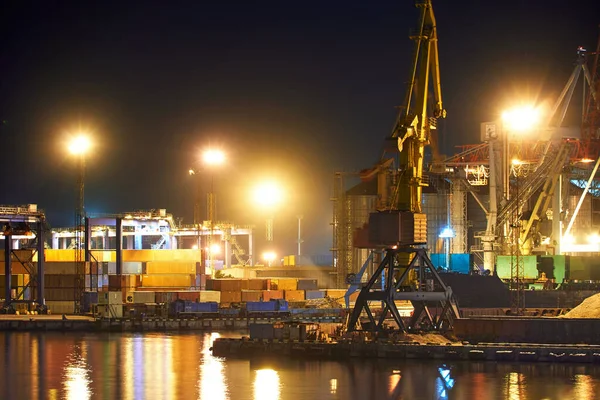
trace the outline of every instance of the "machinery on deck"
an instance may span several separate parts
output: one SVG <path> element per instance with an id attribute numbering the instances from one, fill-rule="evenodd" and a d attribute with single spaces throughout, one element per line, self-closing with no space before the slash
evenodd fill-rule
<path id="1" fill-rule="evenodd" d="M 363 180 L 377 179 L 377 212 L 370 214 L 368 226 L 356 235 L 355 247 L 384 250 L 383 258 L 366 284 L 361 289 L 347 324 L 347 331 L 368 330 L 377 332 L 390 329 L 383 324 L 390 314 L 396 324 L 392 329 L 404 332 L 422 328 L 437 330 L 450 329 L 454 319 L 459 317 L 459 312 L 451 290 L 441 279 L 426 252 L 426 217 L 421 208 L 422 188 L 427 185 L 423 172 L 425 149 L 430 143 L 439 118 L 444 118 L 446 113 L 442 106 L 436 23 L 431 1 L 417 1 L 416 6 L 420 11 L 419 26 L 410 37 L 415 43 L 413 60 L 405 99 L 390 138 L 394 152 L 386 152 L 380 162 L 373 168 L 362 173 Z M 395 304 L 396 300 L 409 300 L 415 309 L 409 322 L 403 321 Z M 382 309 L 376 321 L 371 307 L 376 305 Z M 360 323 L 363 310 L 369 322 Z M 430 105 L 430 85 L 433 92 L 433 100 Z"/>

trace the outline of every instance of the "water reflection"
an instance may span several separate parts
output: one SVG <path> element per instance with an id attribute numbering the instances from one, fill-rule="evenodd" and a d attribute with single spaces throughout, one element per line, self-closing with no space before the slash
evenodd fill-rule
<path id="1" fill-rule="evenodd" d="M 280 380 L 278 372 L 272 369 L 262 369 L 256 371 L 254 386 L 254 400 L 279 400 L 280 396 Z"/>
<path id="2" fill-rule="evenodd" d="M 69 354 L 65 367 L 64 374 L 64 388 L 67 400 L 91 399 L 90 380 L 90 372 L 85 360 L 85 345 L 80 348 L 75 348 L 71 354 Z"/>
<path id="3" fill-rule="evenodd" d="M 505 378 L 506 383 L 505 398 L 509 400 L 517 400 L 525 398 L 524 388 L 525 386 L 525 379 L 523 374 L 515 372 L 510 372 Z"/>
<path id="4" fill-rule="evenodd" d="M 197 385 L 199 394 L 198 399 L 222 400 L 229 399 L 227 386 L 224 371 L 224 363 L 223 359 L 217 357 L 213 357 L 210 351 L 212 344 L 215 339 L 221 337 L 217 332 L 204 336 L 202 347 L 202 356 L 199 372 L 199 377 Z"/>
<path id="5" fill-rule="evenodd" d="M 0 333 L 0 399 L 115 399 L 134 400 L 141 399 L 280 400 L 323 399 L 336 400 L 465 399 L 600 399 L 600 366 L 556 364 L 453 363 L 446 366 L 433 361 L 403 360 L 374 360 L 362 359 L 349 362 L 280 359 L 258 360 L 225 359 L 213 357 L 209 349 L 219 334 L 102 334 Z"/>
<path id="6" fill-rule="evenodd" d="M 590 399 L 595 398 L 594 393 L 596 392 L 595 387 L 596 386 L 594 380 L 591 376 L 587 375 L 575 375 L 574 380 L 573 397 L 577 399 Z"/>

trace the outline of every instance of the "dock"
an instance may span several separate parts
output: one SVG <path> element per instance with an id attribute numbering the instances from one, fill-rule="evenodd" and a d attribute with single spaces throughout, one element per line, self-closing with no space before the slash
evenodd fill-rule
<path id="1" fill-rule="evenodd" d="M 247 330 L 251 324 L 271 324 L 286 320 L 281 318 L 168 318 L 158 317 L 136 318 L 95 318 L 90 316 L 72 315 L 66 315 L 63 319 L 63 315 L 0 315 L 0 331 L 62 331 L 111 332 L 143 332 L 186 331 L 226 331 Z M 329 317 L 309 317 L 301 321 L 319 323 L 323 322 L 332 323 L 340 322 L 339 318 Z"/>
<path id="2" fill-rule="evenodd" d="M 391 359 L 415 359 L 453 361 L 545 362 L 552 363 L 600 363 L 600 346 L 592 345 L 557 345 L 505 343 L 482 343 L 475 345 L 461 343 L 435 344 L 421 344 L 417 342 L 390 342 L 382 340 L 371 342 L 337 341 L 330 342 L 250 339 L 246 338 L 235 339 L 219 338 L 213 342 L 212 352 L 214 356 L 238 358 L 276 357 L 313 358 L 343 360 L 362 358 Z"/>

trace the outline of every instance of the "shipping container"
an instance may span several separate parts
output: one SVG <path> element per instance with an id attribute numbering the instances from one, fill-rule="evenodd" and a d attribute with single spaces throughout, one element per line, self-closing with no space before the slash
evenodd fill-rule
<path id="1" fill-rule="evenodd" d="M 25 266 L 21 263 L 17 261 L 12 261 L 11 266 L 11 272 L 13 275 L 20 274 L 29 274 L 30 270 Z M 0 261 L 0 275 L 4 276 L 5 274 L 5 269 L 6 269 L 4 261 Z M 35 265 L 35 268 L 37 268 L 37 265 Z"/>
<path id="2" fill-rule="evenodd" d="M 109 292 L 104 292 L 99 294 L 98 303 L 101 304 L 122 304 L 123 302 L 123 295 L 121 291 L 111 291 Z"/>
<path id="3" fill-rule="evenodd" d="M 156 299 L 155 292 L 147 291 L 133 291 L 135 292 L 131 292 L 131 302 L 135 304 L 154 303 L 156 302 Z"/>
<path id="4" fill-rule="evenodd" d="M 224 303 L 239 303 L 242 301 L 241 298 L 241 291 L 221 291 L 221 302 Z"/>
<path id="5" fill-rule="evenodd" d="M 174 261 L 196 261 L 201 260 L 201 250 L 191 249 L 144 249 L 140 250 L 123 250 L 123 261 L 136 261 L 140 262 L 157 261 L 171 262 Z"/>
<path id="6" fill-rule="evenodd" d="M 305 296 L 306 300 L 320 299 L 325 297 L 325 291 L 317 290 L 306 290 L 305 292 Z"/>
<path id="7" fill-rule="evenodd" d="M 155 299 L 156 303 L 161 303 L 168 304 L 177 300 L 177 293 L 175 292 L 155 292 Z"/>
<path id="8" fill-rule="evenodd" d="M 297 283 L 297 289 L 300 290 L 314 290 L 318 289 L 318 283 L 316 279 L 299 279 Z"/>
<path id="9" fill-rule="evenodd" d="M 184 313 L 195 314 L 211 314 L 209 313 L 217 314 L 219 310 L 218 307 L 218 303 L 214 302 L 195 302 L 183 300 L 179 300 L 172 302 L 169 306 L 169 314 L 175 316 L 180 315 Z"/>
<path id="10" fill-rule="evenodd" d="M 46 301 L 74 301 L 76 292 L 74 288 L 45 288 L 44 294 Z"/>
<path id="11" fill-rule="evenodd" d="M 177 298 L 178 300 L 197 301 L 199 300 L 199 291 L 178 291 L 177 294 Z"/>
<path id="12" fill-rule="evenodd" d="M 44 277 L 45 288 L 75 288 L 78 282 L 80 282 L 82 286 L 84 282 L 84 275 L 75 275 L 71 274 L 69 275 L 55 275 L 45 274 Z"/>
<path id="13" fill-rule="evenodd" d="M 343 299 L 345 294 L 348 291 L 345 289 L 326 289 L 326 296 L 332 299 Z"/>
<path id="14" fill-rule="evenodd" d="M 93 304 L 97 304 L 98 302 L 98 292 L 91 291 L 85 291 L 87 292 L 83 292 L 82 307 L 82 312 L 87 313 L 91 311 L 91 305 Z"/>
<path id="15" fill-rule="evenodd" d="M 268 289 L 267 285 L 268 281 L 267 279 L 249 279 L 248 282 L 248 290 L 266 290 Z"/>
<path id="16" fill-rule="evenodd" d="M 48 308 L 50 314 L 75 314 L 75 301 L 55 301 L 49 300 L 45 302 L 45 303 Z"/>
<path id="17" fill-rule="evenodd" d="M 246 302 L 246 310 L 249 312 L 287 312 L 289 309 L 287 301 L 283 300 L 274 300 L 270 301 Z"/>
<path id="18" fill-rule="evenodd" d="M 199 291 L 199 295 L 198 300 L 201 302 L 215 302 L 220 303 L 221 301 L 221 292 L 217 291 L 205 290 L 201 291 Z"/>
<path id="19" fill-rule="evenodd" d="M 139 274 L 137 275 L 143 274 L 143 266 L 142 262 L 127 262 L 125 260 L 122 264 L 122 269 L 121 274 L 124 275 Z M 116 262 L 108 262 L 108 274 L 117 274 L 116 267 Z"/>
<path id="20" fill-rule="evenodd" d="M 264 291 L 263 292 L 263 301 L 268 301 L 274 299 L 283 299 L 284 295 L 283 291 L 279 290 L 266 290 Z"/>
<path id="21" fill-rule="evenodd" d="M 260 301 L 262 300 L 263 292 L 262 290 L 242 290 L 241 293 L 241 298 L 242 302 Z"/>
<path id="22" fill-rule="evenodd" d="M 301 301 L 305 300 L 305 295 L 303 290 L 285 290 L 284 293 L 284 298 L 289 301 Z"/>
<path id="23" fill-rule="evenodd" d="M 196 262 L 192 261 L 180 261 L 176 262 L 156 261 L 150 261 L 146 263 L 146 269 L 145 274 L 196 274 Z"/>
<path id="24" fill-rule="evenodd" d="M 179 274 L 172 274 L 168 275 L 164 274 L 162 275 L 142 275 L 141 282 L 141 286 L 148 287 L 168 287 L 187 288 L 191 287 L 192 279 L 193 277 L 195 281 L 195 275 Z"/>
<path id="25" fill-rule="evenodd" d="M 277 279 L 277 289 L 280 290 L 286 290 L 284 291 L 291 290 L 297 290 L 297 279 L 293 278 L 281 278 Z"/>
<path id="26" fill-rule="evenodd" d="M 99 304 L 95 306 L 96 312 L 94 314 L 102 318 L 123 318 L 123 304 Z"/>
<path id="27" fill-rule="evenodd" d="M 248 289 L 248 280 L 234 279 L 212 279 L 212 290 L 225 291 L 239 291 Z"/>

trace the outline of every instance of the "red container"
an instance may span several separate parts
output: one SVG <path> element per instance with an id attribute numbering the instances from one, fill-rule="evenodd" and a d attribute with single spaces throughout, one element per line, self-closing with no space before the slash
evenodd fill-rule
<path id="1" fill-rule="evenodd" d="M 197 291 L 178 291 L 180 292 L 176 292 L 177 298 L 179 300 L 186 300 L 190 301 L 195 302 L 199 300 L 199 292 Z"/>

